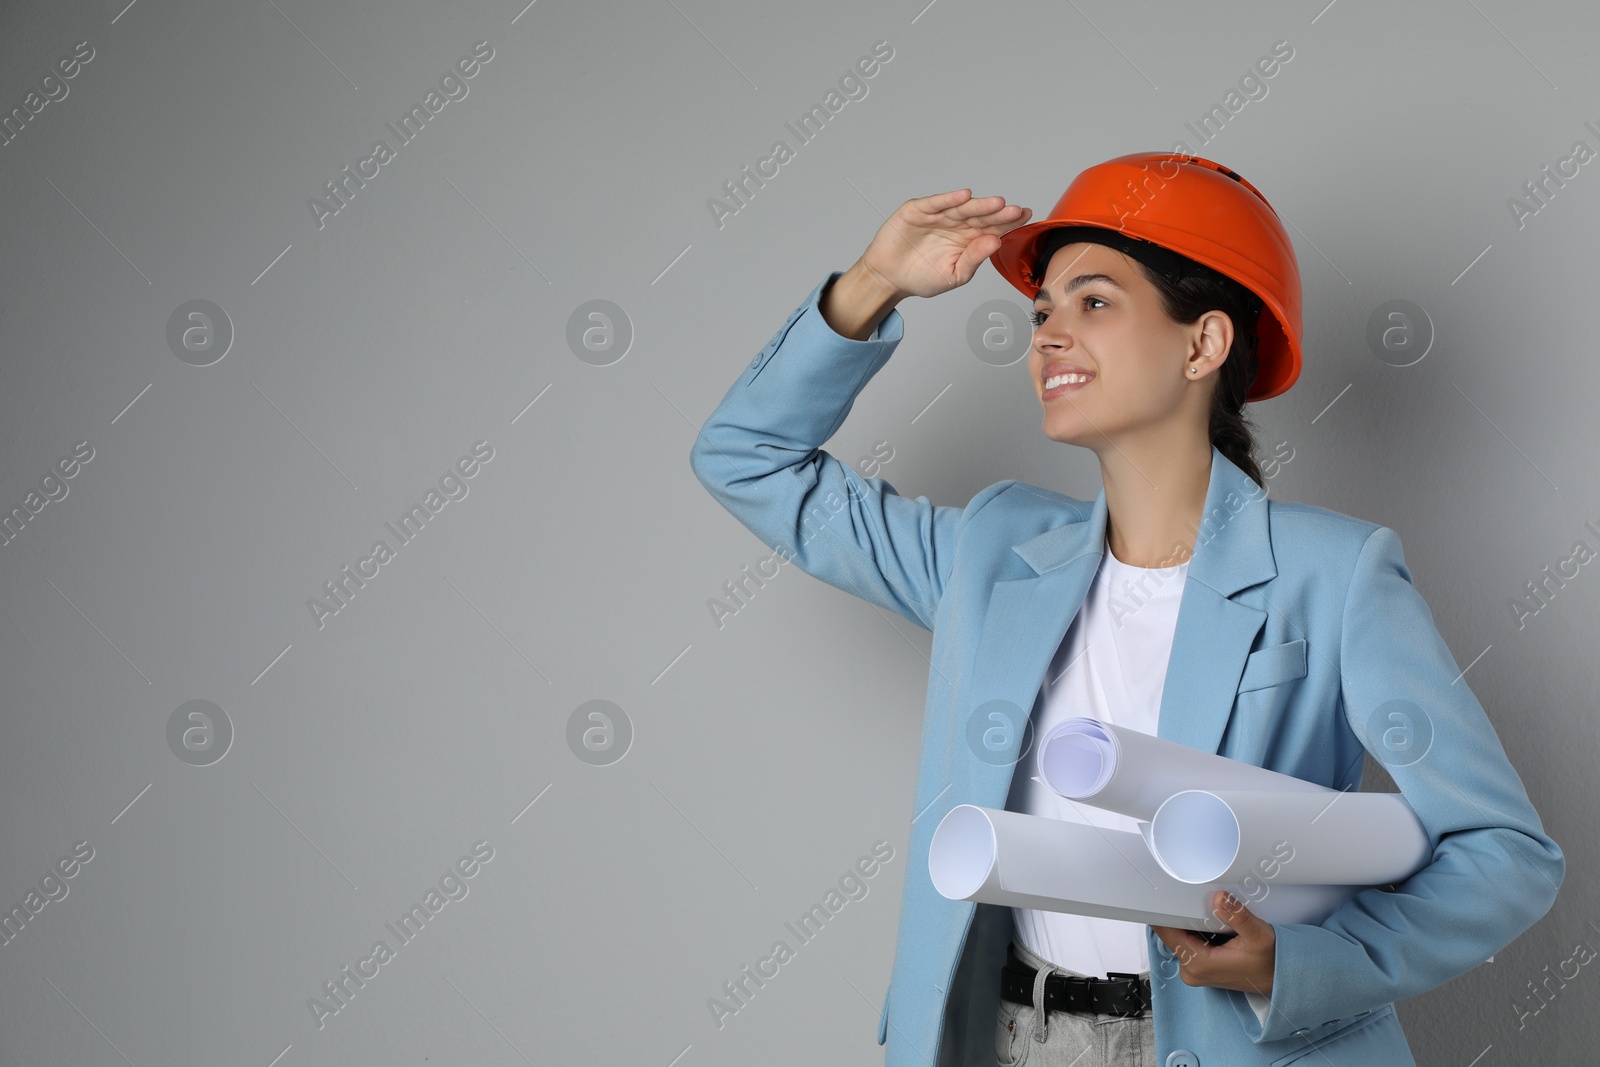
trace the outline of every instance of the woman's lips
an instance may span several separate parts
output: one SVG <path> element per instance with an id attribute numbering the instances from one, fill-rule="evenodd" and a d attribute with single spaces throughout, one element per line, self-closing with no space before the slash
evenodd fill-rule
<path id="1" fill-rule="evenodd" d="M 1095 378 L 1091 377 L 1086 381 L 1066 383 L 1044 391 L 1041 395 L 1041 401 L 1049 401 L 1079 390 L 1093 382 Z"/>

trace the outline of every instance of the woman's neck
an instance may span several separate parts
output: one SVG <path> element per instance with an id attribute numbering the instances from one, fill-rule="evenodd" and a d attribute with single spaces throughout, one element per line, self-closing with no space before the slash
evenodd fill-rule
<path id="1" fill-rule="evenodd" d="M 1107 449 L 1100 457 L 1107 508 L 1106 542 L 1116 559 L 1131 566 L 1153 568 L 1174 566 L 1188 561 L 1192 555 L 1210 481 L 1213 451 L 1208 443 L 1203 450 L 1198 448 L 1132 450 L 1126 446 Z"/>

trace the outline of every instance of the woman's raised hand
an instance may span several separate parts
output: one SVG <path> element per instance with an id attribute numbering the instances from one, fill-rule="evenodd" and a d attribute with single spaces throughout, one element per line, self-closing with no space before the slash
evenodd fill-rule
<path id="1" fill-rule="evenodd" d="M 1032 210 L 1005 202 L 1002 196 L 972 197 L 971 190 L 965 188 L 909 200 L 900 206 L 880 228 L 860 260 L 861 267 L 898 298 L 906 296 L 932 297 L 968 283 L 983 262 L 1001 246 L 1001 235 L 1030 221 Z"/>

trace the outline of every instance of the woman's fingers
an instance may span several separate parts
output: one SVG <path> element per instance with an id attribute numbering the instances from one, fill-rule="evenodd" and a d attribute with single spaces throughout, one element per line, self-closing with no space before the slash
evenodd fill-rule
<path id="1" fill-rule="evenodd" d="M 971 189 L 963 188 L 913 199 L 909 202 L 919 210 L 932 214 L 937 214 L 962 203 L 971 196 Z"/>
<path id="2" fill-rule="evenodd" d="M 994 234 L 983 234 L 974 238 L 967 246 L 959 260 L 956 271 L 959 282 L 963 285 L 971 279 L 982 265 L 1000 246 L 1000 239 Z"/>
<path id="3" fill-rule="evenodd" d="M 992 234 L 998 236 L 1027 223 L 1032 215 L 1031 209 L 1023 208 L 1018 205 L 1008 204 L 994 210 L 952 220 L 953 224 L 958 228 L 982 234 Z"/>
<path id="4" fill-rule="evenodd" d="M 1001 215 L 1011 209 L 1017 209 L 1017 205 L 1007 205 L 1003 196 L 972 197 L 970 188 L 965 188 L 914 199 L 909 203 L 916 209 L 930 216 L 938 216 L 951 220 L 967 220 Z"/>
<path id="5" fill-rule="evenodd" d="M 970 199 L 947 206 L 942 212 L 944 216 L 953 220 L 965 220 L 978 219 L 1002 213 L 1008 208 L 1016 206 L 1006 204 L 1003 196 L 994 195 Z"/>
<path id="6" fill-rule="evenodd" d="M 1028 223 L 1032 216 L 1032 209 L 1020 208 L 1020 214 L 1012 218 L 1004 217 L 1005 211 L 995 213 L 995 218 L 989 225 L 993 227 L 996 234 L 1002 234 Z M 1019 205 L 1008 205 L 1007 210 Z"/>
<path id="7" fill-rule="evenodd" d="M 974 198 L 969 187 L 908 200 L 880 227 L 861 260 L 894 291 L 928 298 L 966 283 L 1001 244 L 1001 235 L 1030 219 L 1032 210 L 1008 203 L 999 195 Z"/>

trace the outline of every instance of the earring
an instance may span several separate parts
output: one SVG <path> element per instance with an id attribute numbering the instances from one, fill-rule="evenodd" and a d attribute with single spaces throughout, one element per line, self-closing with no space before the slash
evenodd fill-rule
<path id="1" fill-rule="evenodd" d="M 1192 374 L 1197 372 L 1197 368 L 1191 366 L 1188 371 Z"/>

